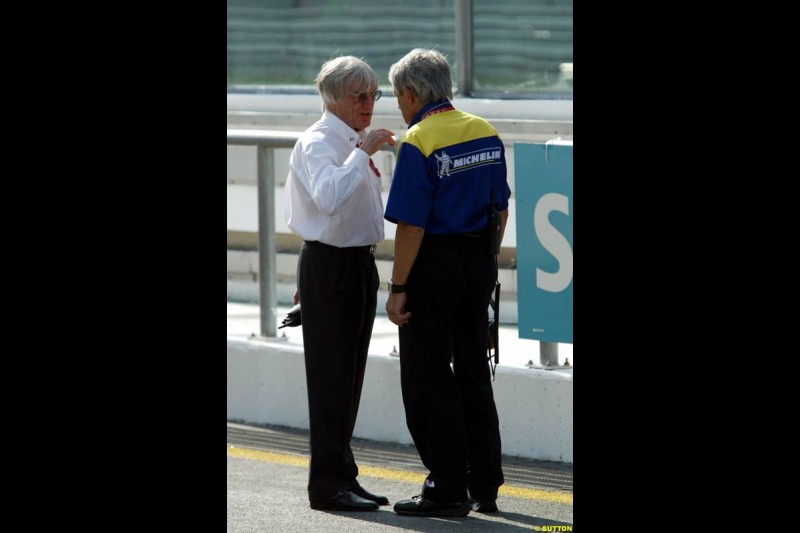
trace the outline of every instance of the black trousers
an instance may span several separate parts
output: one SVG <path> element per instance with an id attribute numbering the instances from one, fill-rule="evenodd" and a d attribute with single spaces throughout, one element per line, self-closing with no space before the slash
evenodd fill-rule
<path id="1" fill-rule="evenodd" d="M 298 288 L 300 294 L 310 431 L 310 463 L 308 487 L 309 498 L 313 500 L 330 496 L 341 490 L 356 488 L 358 471 L 350 444 L 359 406 L 370 340 L 375 317 L 379 279 L 374 259 L 369 247 L 340 248 L 313 241 L 306 241 L 300 251 L 297 270 Z"/>
<path id="2" fill-rule="evenodd" d="M 423 463 L 430 472 L 421 491 L 426 497 L 439 502 L 464 501 L 468 494 L 477 500 L 493 500 L 504 481 L 501 463 L 501 443 L 498 419 L 487 358 L 489 301 L 497 279 L 493 260 L 486 237 L 424 235 L 419 252 L 406 283 L 407 301 L 406 310 L 412 313 L 409 322 L 399 330 L 402 393 L 408 428 Z"/>

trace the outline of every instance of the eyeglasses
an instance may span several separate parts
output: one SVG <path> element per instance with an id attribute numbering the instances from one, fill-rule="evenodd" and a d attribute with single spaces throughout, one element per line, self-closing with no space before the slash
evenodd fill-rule
<path id="1" fill-rule="evenodd" d="M 361 103 L 365 103 L 371 96 L 375 102 L 381 98 L 382 94 L 382 90 L 377 90 L 370 94 L 365 92 L 357 93 L 346 91 L 349 94 L 355 96 L 357 100 Z"/>

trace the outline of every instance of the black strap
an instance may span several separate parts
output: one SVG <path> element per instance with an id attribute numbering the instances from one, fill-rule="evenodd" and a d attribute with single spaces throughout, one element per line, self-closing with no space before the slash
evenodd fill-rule
<path id="1" fill-rule="evenodd" d="M 490 188 L 489 222 L 490 242 L 490 252 L 493 257 L 495 270 L 495 287 L 493 297 L 490 297 L 490 306 L 493 311 L 493 317 L 489 317 L 489 341 L 488 358 L 493 380 L 494 382 L 496 366 L 499 364 L 499 315 L 500 293 L 501 284 L 499 282 L 499 262 L 498 258 L 500 245 L 501 218 L 493 199 L 493 189 Z M 494 358 L 494 364 L 491 363 Z"/>

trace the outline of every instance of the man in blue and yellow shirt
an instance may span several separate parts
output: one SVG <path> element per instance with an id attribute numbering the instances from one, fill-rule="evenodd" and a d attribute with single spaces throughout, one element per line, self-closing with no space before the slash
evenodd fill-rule
<path id="1" fill-rule="evenodd" d="M 399 327 L 401 387 L 408 428 L 423 463 L 430 471 L 418 496 L 397 502 L 394 509 L 397 514 L 419 516 L 466 516 L 470 511 L 495 512 L 498 487 L 503 484 L 499 424 L 487 359 L 489 301 L 496 282 L 496 256 L 490 245 L 490 203 L 500 214 L 500 241 L 507 223 L 509 191 L 504 145 L 495 129 L 484 119 L 453 108 L 451 72 L 445 56 L 436 50 L 414 49 L 391 67 L 388 75 L 402 115 L 409 128 L 398 144 L 397 163 L 383 217 L 396 224 L 395 256 L 386 309 L 389 319 Z"/>

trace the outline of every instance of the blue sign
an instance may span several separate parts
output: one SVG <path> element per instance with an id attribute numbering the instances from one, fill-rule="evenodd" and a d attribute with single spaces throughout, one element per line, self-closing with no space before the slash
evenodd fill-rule
<path id="1" fill-rule="evenodd" d="M 573 343 L 573 141 L 556 141 L 543 144 L 514 143 L 517 254 L 518 328 L 520 337 L 548 342 Z"/>

